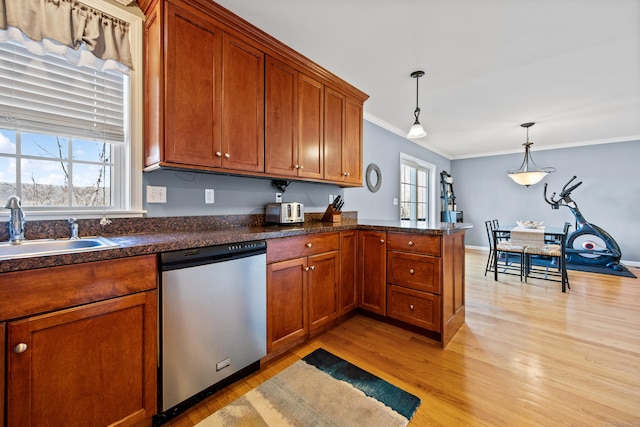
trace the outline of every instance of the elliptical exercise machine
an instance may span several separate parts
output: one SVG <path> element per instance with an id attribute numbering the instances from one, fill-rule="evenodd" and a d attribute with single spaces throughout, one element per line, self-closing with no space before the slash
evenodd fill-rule
<path id="1" fill-rule="evenodd" d="M 555 191 L 549 199 L 547 195 L 547 182 L 544 187 L 544 200 L 554 209 L 564 206 L 568 207 L 576 219 L 576 229 L 566 237 L 566 262 L 590 266 L 603 266 L 619 271 L 624 269 L 619 263 L 621 258 L 621 251 L 616 241 L 604 230 L 596 225 L 587 222 L 576 204 L 570 196 L 573 190 L 580 186 L 582 181 L 568 187 L 577 177 L 573 176 L 563 187 L 557 198 Z"/>

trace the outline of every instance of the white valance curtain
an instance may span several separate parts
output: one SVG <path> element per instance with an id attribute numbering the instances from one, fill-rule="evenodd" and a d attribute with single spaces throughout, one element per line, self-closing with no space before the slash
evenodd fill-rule
<path id="1" fill-rule="evenodd" d="M 75 0 L 0 0 L 0 30 L 4 30 L 0 36 L 0 41 L 16 39 L 26 45 L 30 44 L 20 32 L 40 46 L 30 46 L 31 51 L 39 49 L 58 51 L 75 65 L 89 65 L 102 69 L 105 62 L 116 61 L 128 68 L 133 67 L 129 42 L 129 24 Z M 53 40 L 73 50 L 75 52 L 61 52 L 60 47 L 47 40 Z M 82 52 L 88 52 L 100 60 L 98 64 Z M 127 68 L 108 66 L 105 68 L 117 68 L 126 73 Z"/>

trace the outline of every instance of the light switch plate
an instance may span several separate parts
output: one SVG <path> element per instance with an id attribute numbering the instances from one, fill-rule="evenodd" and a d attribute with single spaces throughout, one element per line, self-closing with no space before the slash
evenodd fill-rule
<path id="1" fill-rule="evenodd" d="M 205 204 L 213 204 L 214 202 L 214 189 L 205 189 Z"/>
<path id="2" fill-rule="evenodd" d="M 162 186 L 153 186 L 147 185 L 146 189 L 146 193 L 147 203 L 167 203 L 166 196 L 166 187 Z"/>

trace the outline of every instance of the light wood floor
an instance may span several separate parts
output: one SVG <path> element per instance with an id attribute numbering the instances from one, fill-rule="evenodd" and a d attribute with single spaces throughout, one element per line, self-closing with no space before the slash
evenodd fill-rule
<path id="1" fill-rule="evenodd" d="M 167 425 L 184 427 L 191 426 L 319 347 L 323 348 L 420 397 L 422 402 L 409 426 L 640 426 L 640 280 L 569 271 L 571 290 L 562 295 L 559 283 L 535 280 L 523 285 L 516 276 L 501 276 L 498 282 L 483 275 L 487 252 L 468 250 L 466 256 L 466 323 L 444 351 L 421 336 L 360 316 L 356 316 L 298 348 L 267 364 L 257 373 L 202 402 Z M 640 278 L 640 268 L 630 269 Z"/>

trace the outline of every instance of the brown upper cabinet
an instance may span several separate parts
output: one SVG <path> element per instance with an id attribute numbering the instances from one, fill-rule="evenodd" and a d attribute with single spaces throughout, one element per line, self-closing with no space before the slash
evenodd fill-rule
<path id="1" fill-rule="evenodd" d="M 145 166 L 189 166 L 259 172 L 264 171 L 264 53 L 257 48 L 220 30 L 211 18 L 191 13 L 171 3 L 166 3 L 165 26 L 161 27 L 160 4 L 155 7 L 156 15 L 146 23 L 147 66 L 145 118 L 146 122 L 145 149 Z M 166 42 L 165 56 L 152 52 L 150 48 L 162 45 L 162 40 L 153 40 L 164 33 Z M 164 91 L 158 90 L 164 73 Z"/>
<path id="2" fill-rule="evenodd" d="M 262 31 L 217 4 L 207 0 L 151 0 L 138 2 L 145 13 L 145 171 L 163 167 L 195 169 L 244 175 L 287 178 L 334 183 L 344 186 L 362 186 L 362 128 L 363 104 L 368 96 Z"/>
<path id="3" fill-rule="evenodd" d="M 290 177 L 323 179 L 322 126 L 323 85 L 281 62 L 273 58 L 267 58 L 266 69 L 266 125 L 265 146 L 266 162 L 265 173 Z"/>

